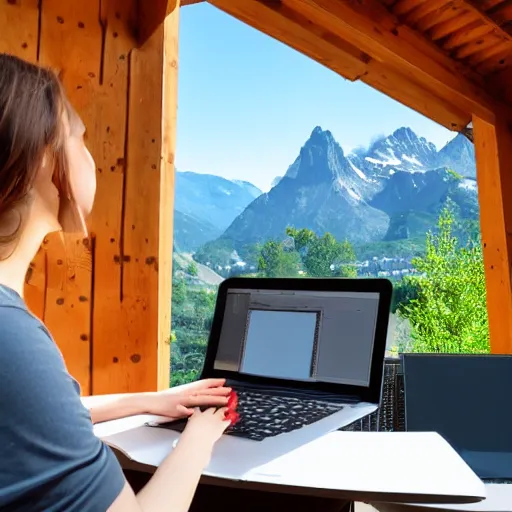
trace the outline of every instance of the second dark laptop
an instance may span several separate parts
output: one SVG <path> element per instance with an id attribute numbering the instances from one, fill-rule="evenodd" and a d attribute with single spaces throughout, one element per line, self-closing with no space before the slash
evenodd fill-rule
<path id="1" fill-rule="evenodd" d="M 512 480 L 512 401 L 510 397 L 512 388 L 512 356 L 497 355 L 425 354 L 404 354 L 402 358 L 405 393 L 405 408 L 406 430 L 411 431 L 436 431 L 446 439 L 479 477 L 484 480 Z"/>
<path id="2" fill-rule="evenodd" d="M 374 406 L 370 412 L 378 407 L 382 386 L 382 376 L 392 289 L 391 282 L 381 279 L 277 279 L 234 278 L 224 281 L 220 286 L 212 328 L 201 378 L 222 377 L 227 379 L 227 385 L 236 390 L 239 398 L 240 422 L 229 429 L 228 433 L 256 441 L 290 432 L 311 424 L 355 404 L 369 404 Z M 159 426 L 181 431 L 186 421 L 177 421 Z M 353 417 L 346 424 L 359 418 Z"/>

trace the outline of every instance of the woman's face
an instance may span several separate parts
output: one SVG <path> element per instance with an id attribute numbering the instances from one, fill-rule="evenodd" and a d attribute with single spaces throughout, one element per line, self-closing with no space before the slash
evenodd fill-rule
<path id="1" fill-rule="evenodd" d="M 81 218 L 85 219 L 90 213 L 93 206 L 96 189 L 96 182 L 95 163 L 84 142 L 85 131 L 85 127 L 81 119 L 72 107 L 68 106 L 66 110 L 67 114 L 65 150 L 67 159 L 69 186 Z"/>

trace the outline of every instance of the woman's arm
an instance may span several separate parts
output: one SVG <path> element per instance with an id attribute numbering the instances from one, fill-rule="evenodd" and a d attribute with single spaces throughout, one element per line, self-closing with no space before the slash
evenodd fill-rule
<path id="1" fill-rule="evenodd" d="M 149 413 L 147 405 L 151 402 L 148 399 L 153 393 L 129 393 L 125 394 L 100 395 L 81 398 L 83 404 L 89 410 L 93 424 L 117 419 L 135 415 Z"/>
<path id="2" fill-rule="evenodd" d="M 135 496 L 130 486 L 126 483 L 124 489 L 107 512 L 162 512 L 166 511 L 181 512 L 188 512 L 202 473 L 209 460 L 209 450 L 202 449 L 197 443 L 194 447 L 191 442 L 187 445 L 180 443 L 159 467 L 151 479 L 141 491 Z"/>
<path id="3" fill-rule="evenodd" d="M 224 420 L 225 408 L 216 411 L 211 409 L 202 413 L 196 412 L 190 420 L 177 445 L 171 453 L 162 463 L 146 486 L 135 496 L 130 486 L 126 483 L 124 489 L 107 512 L 162 512 L 166 511 L 181 512 L 188 512 L 202 473 L 210 459 L 214 442 L 220 437 L 229 423 Z"/>
<path id="4" fill-rule="evenodd" d="M 205 379 L 157 392 L 152 392 L 103 395 L 88 397 L 82 397 L 82 402 L 89 411 L 93 424 L 139 414 L 150 414 L 172 418 L 179 418 L 191 416 L 194 407 L 226 407 L 231 388 L 225 386 L 225 379 Z"/>

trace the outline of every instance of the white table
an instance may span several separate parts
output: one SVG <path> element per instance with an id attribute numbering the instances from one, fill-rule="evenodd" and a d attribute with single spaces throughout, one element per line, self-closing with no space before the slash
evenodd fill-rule
<path id="1" fill-rule="evenodd" d="M 210 464 L 203 475 L 218 485 L 236 486 L 370 502 L 432 503 L 441 502 L 461 503 L 476 502 L 485 498 L 485 486 L 441 436 L 434 433 L 333 432 L 315 439 L 288 434 L 256 442 L 225 435 L 217 444 Z M 156 468 L 171 451 L 180 437 L 177 432 L 143 426 L 144 421 L 136 417 L 123 422 L 98 425 L 97 434 L 108 444 L 121 452 L 135 465 L 145 468 Z"/>

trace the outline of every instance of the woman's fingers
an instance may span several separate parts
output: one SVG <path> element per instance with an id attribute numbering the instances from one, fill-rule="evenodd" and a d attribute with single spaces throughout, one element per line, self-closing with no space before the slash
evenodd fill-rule
<path id="1" fill-rule="evenodd" d="M 184 397 L 181 401 L 181 405 L 188 407 L 219 407 L 227 405 L 228 400 L 227 396 L 203 395 L 192 395 Z"/>
<path id="2" fill-rule="evenodd" d="M 197 391 L 195 392 L 199 395 L 216 396 L 226 396 L 230 394 L 231 392 L 231 388 L 227 387 L 219 387 L 215 388 L 208 388 L 203 390 Z"/>
<path id="3" fill-rule="evenodd" d="M 226 379 L 222 378 L 213 378 L 209 379 L 205 379 L 201 380 L 185 385 L 188 391 L 193 391 L 198 392 L 203 390 L 222 387 L 225 385 Z"/>
<path id="4" fill-rule="evenodd" d="M 216 410 L 215 415 L 222 416 L 224 418 L 228 410 L 228 408 L 226 407 L 221 407 Z"/>

